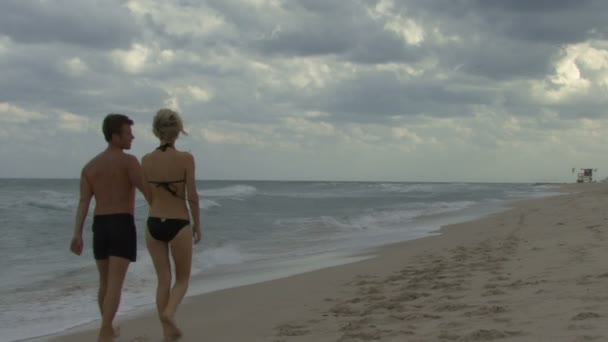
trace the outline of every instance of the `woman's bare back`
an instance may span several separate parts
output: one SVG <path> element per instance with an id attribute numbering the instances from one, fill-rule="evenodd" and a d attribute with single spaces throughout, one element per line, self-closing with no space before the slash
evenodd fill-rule
<path id="1" fill-rule="evenodd" d="M 189 153 L 178 151 L 171 147 L 165 147 L 165 149 L 158 149 L 146 155 L 142 159 L 142 166 L 144 179 L 148 186 L 151 197 L 151 202 L 149 216 L 164 218 L 168 218 L 189 219 L 186 191 L 187 185 L 189 179 L 188 175 Z"/>

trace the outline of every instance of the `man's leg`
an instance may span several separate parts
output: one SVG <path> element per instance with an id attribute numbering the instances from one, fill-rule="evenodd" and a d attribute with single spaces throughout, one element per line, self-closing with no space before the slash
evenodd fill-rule
<path id="1" fill-rule="evenodd" d="M 98 303 L 100 314 L 103 318 L 103 304 L 107 288 L 108 272 L 108 259 L 104 259 L 102 260 L 96 260 L 97 267 L 99 275 Z"/>
<path id="2" fill-rule="evenodd" d="M 127 259 L 120 257 L 110 256 L 108 260 L 107 285 L 101 310 L 102 312 L 102 322 L 99 336 L 101 341 L 113 341 L 114 335 L 114 331 L 112 323 L 120 303 L 122 289 L 125 277 L 130 261 Z"/>

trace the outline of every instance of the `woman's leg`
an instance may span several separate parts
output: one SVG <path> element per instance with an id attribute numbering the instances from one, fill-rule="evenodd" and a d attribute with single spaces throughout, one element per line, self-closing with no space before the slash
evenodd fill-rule
<path id="1" fill-rule="evenodd" d="M 169 300 L 162 315 L 166 319 L 173 322 L 174 316 L 178 306 L 181 302 L 185 295 L 189 285 L 191 271 L 192 257 L 192 231 L 188 225 L 187 227 L 182 228 L 175 238 L 170 243 L 170 247 L 175 267 L 175 283 L 170 293 Z"/>
<path id="2" fill-rule="evenodd" d="M 156 305 L 159 316 L 162 320 L 162 315 L 166 308 L 169 300 L 172 280 L 171 266 L 169 258 L 168 245 L 166 242 L 155 240 L 147 230 L 146 233 L 146 244 L 150 255 L 154 265 L 158 280 L 156 296 Z"/>

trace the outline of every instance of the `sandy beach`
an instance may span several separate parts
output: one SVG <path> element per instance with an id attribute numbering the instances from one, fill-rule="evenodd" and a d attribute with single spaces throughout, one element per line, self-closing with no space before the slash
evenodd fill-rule
<path id="1" fill-rule="evenodd" d="M 608 240 L 608 186 L 603 184 L 573 184 L 563 186 L 564 195 L 513 203 L 511 210 L 475 221 L 444 227 L 440 235 L 391 245 L 371 251 L 371 259 L 271 281 L 187 298 L 178 312 L 177 319 L 184 333 L 183 341 L 239 342 L 244 341 L 291 342 L 314 341 L 493 341 L 608 341 Z M 153 310 L 131 317 L 117 317 L 122 331 L 118 341 L 161 341 L 161 329 Z M 95 341 L 97 331 L 94 323 L 90 328 L 74 330 L 48 339 L 52 341 Z"/>

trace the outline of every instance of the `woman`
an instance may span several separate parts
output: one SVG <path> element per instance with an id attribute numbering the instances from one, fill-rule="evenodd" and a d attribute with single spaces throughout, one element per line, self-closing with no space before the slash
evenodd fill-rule
<path id="1" fill-rule="evenodd" d="M 178 113 L 169 109 L 160 109 L 153 119 L 153 132 L 160 141 L 160 146 L 154 151 L 145 155 L 142 159 L 143 178 L 148 187 L 150 198 L 149 216 L 147 221 L 146 244 L 154 265 L 158 279 L 156 298 L 157 309 L 166 340 L 174 340 L 182 335 L 174 320 L 175 313 L 188 288 L 192 261 L 192 241 L 197 244 L 201 238 L 198 197 L 195 179 L 195 162 L 191 153 L 179 151 L 175 148 L 175 143 L 180 133 L 184 133 L 182 121 Z M 175 284 L 171 289 L 172 275 L 169 254 L 171 254 L 175 267 Z M 188 202 L 190 209 L 189 213 L 186 202 Z M 192 225 L 190 219 L 190 213 L 192 217 Z"/>

